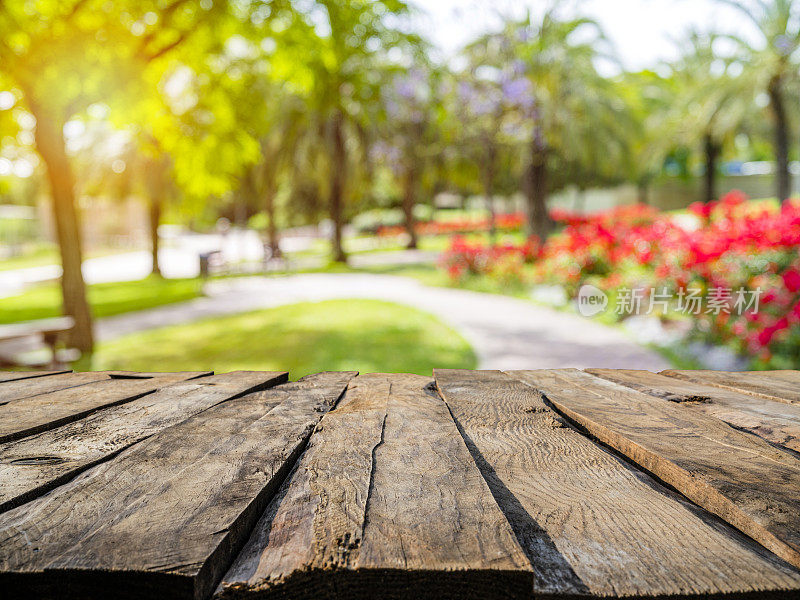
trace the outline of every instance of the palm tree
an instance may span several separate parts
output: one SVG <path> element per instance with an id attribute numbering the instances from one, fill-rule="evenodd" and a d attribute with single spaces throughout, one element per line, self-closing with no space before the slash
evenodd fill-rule
<path id="1" fill-rule="evenodd" d="M 566 19 L 559 17 L 556 11 L 557 2 L 537 20 L 529 12 L 526 18 L 508 23 L 501 33 L 487 35 L 476 43 L 481 45 L 488 64 L 508 71 L 506 93 L 516 94 L 523 90 L 522 79 L 529 82 L 530 97 L 520 114 L 528 125 L 528 163 L 523 180 L 528 206 L 528 229 L 543 240 L 554 227 L 546 208 L 548 193 L 569 182 L 558 177 L 579 165 L 590 172 L 600 168 L 595 162 L 597 155 L 603 155 L 606 162 L 612 157 L 621 158 L 627 151 L 623 137 L 616 133 L 620 119 L 625 119 L 624 106 L 616 102 L 608 80 L 600 76 L 594 63 L 600 55 L 605 39 L 597 23 L 586 18 Z M 578 30 L 592 35 L 575 36 Z"/>
<path id="2" fill-rule="evenodd" d="M 309 63 L 313 76 L 313 86 L 310 103 L 313 114 L 318 123 L 317 129 L 327 150 L 330 174 L 327 190 L 330 217 L 333 223 L 333 259 L 337 262 L 347 262 L 342 242 L 346 198 L 357 193 L 358 171 L 368 160 L 369 128 L 374 121 L 375 99 L 379 95 L 382 69 L 392 68 L 385 55 L 389 48 L 419 43 L 418 37 L 403 33 L 390 23 L 390 18 L 405 15 L 408 11 L 406 4 L 399 0 L 376 0 L 369 2 L 353 0 L 318 0 L 313 36 L 309 36 Z M 354 147 L 358 149 L 362 160 L 356 163 L 350 150 Z"/>
<path id="3" fill-rule="evenodd" d="M 713 48 L 720 36 L 692 32 L 680 45 L 686 49 L 680 58 L 672 65 L 674 95 L 670 107 L 665 116 L 665 124 L 674 134 L 663 136 L 664 140 L 689 147 L 699 143 L 702 147 L 705 166 L 703 200 L 708 203 L 717 198 L 717 184 L 718 161 L 725 147 L 740 130 L 747 117 L 751 115 L 754 108 L 755 92 L 750 86 L 749 79 L 730 73 L 733 60 L 720 58 Z"/>
<path id="4" fill-rule="evenodd" d="M 665 158 L 670 148 L 665 148 L 663 142 L 665 138 L 661 130 L 662 116 L 669 108 L 672 98 L 672 82 L 665 80 L 652 70 L 624 76 L 628 80 L 633 79 L 633 88 L 628 88 L 632 93 L 628 103 L 632 113 L 632 119 L 636 126 L 632 132 L 631 139 L 632 151 L 628 163 L 628 171 L 631 175 L 630 179 L 636 183 L 637 191 L 637 201 L 643 204 L 649 204 L 651 184 L 662 170 Z"/>
<path id="5" fill-rule="evenodd" d="M 780 201 L 787 201 L 791 192 L 791 181 L 789 169 L 789 121 L 787 111 L 786 87 L 792 79 L 796 78 L 798 51 L 800 47 L 800 25 L 798 3 L 791 0 L 717 0 L 723 4 L 733 7 L 753 24 L 761 39 L 756 48 L 735 35 L 726 36 L 738 44 L 747 79 L 752 87 L 767 92 L 774 125 L 774 149 L 777 166 L 777 196 Z"/>
<path id="6" fill-rule="evenodd" d="M 267 243 L 271 257 L 277 257 L 281 255 L 277 224 L 277 207 L 276 200 L 283 174 L 288 172 L 301 136 L 308 135 L 308 123 L 305 117 L 305 105 L 300 97 L 285 95 L 276 105 L 271 126 L 261 137 L 260 141 L 262 158 L 260 162 L 253 166 L 253 184 L 259 196 L 263 199 L 265 212 L 267 217 Z"/>
<path id="7" fill-rule="evenodd" d="M 482 191 L 489 216 L 489 237 L 491 245 L 496 242 L 496 212 L 494 200 L 502 151 L 516 141 L 503 135 L 503 126 L 510 113 L 522 109 L 513 101 L 517 98 L 507 99 L 503 91 L 503 84 L 498 77 L 480 77 L 480 68 L 485 58 L 482 46 L 468 46 L 464 54 L 469 63 L 465 71 L 457 74 L 458 82 L 448 100 L 456 122 L 452 124 L 459 149 L 475 167 L 477 187 Z M 530 94 L 523 94 L 522 103 L 530 100 Z"/>

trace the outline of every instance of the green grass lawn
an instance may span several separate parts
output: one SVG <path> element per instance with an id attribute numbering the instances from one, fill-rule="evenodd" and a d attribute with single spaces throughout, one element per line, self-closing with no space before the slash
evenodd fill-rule
<path id="1" fill-rule="evenodd" d="M 12 270 L 60 264 L 60 258 L 58 247 L 54 244 L 46 243 L 42 243 L 31 247 L 27 251 L 20 255 L 9 258 L 4 258 L 0 259 L 0 271 Z M 85 253 L 85 258 L 95 258 L 135 251 L 135 249 L 104 248 L 95 250 Z"/>
<path id="2" fill-rule="evenodd" d="M 57 247 L 52 244 L 41 243 L 34 246 L 18 256 L 0 259 L 0 271 L 26 268 L 54 264 L 58 264 L 59 258 Z"/>
<path id="3" fill-rule="evenodd" d="M 163 279 L 155 277 L 150 277 L 143 280 L 97 284 L 89 286 L 88 295 L 94 316 L 99 318 L 162 305 L 189 300 L 201 295 L 201 283 L 199 279 Z M 61 290 L 57 284 L 51 283 L 28 289 L 20 295 L 0 299 L 0 323 L 9 323 L 60 316 L 61 312 Z"/>
<path id="4" fill-rule="evenodd" d="M 95 355 L 94 369 L 148 371 L 213 370 L 217 372 L 236 370 L 288 370 L 292 379 L 323 370 L 355 370 L 363 372 L 404 372 L 431 375 L 431 368 L 476 368 L 476 357 L 468 343 L 456 332 L 428 313 L 389 302 L 356 299 L 294 304 L 245 314 L 213 319 L 134 334 L 100 345 Z"/>

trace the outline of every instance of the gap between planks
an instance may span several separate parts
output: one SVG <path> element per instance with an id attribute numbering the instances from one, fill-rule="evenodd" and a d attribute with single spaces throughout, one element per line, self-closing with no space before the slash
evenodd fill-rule
<path id="1" fill-rule="evenodd" d="M 8 395 L 7 387 L 15 383 L 23 384 L 27 381 L 49 383 L 63 376 L 55 376 L 42 379 L 26 380 L 0 386 L 0 397 L 7 401 L 0 406 L 0 442 L 9 442 L 79 420 L 99 410 L 132 401 L 174 383 L 196 378 L 198 373 L 181 373 L 159 377 L 133 378 L 112 378 L 106 372 L 67 374 L 65 380 L 58 382 L 59 388 L 45 391 L 40 386 L 33 389 L 18 389 L 16 395 Z"/>
<path id="2" fill-rule="evenodd" d="M 435 370 L 436 383 L 460 427 L 477 462 L 510 521 L 535 570 L 535 593 L 552 596 L 587 595 L 594 597 L 621 596 L 625 597 L 740 594 L 763 593 L 765 597 L 783 597 L 798 586 L 798 572 L 735 530 L 671 492 L 639 468 L 627 463 L 573 428 L 544 403 L 538 391 L 511 376 L 495 370 L 482 372 Z"/>
<path id="3" fill-rule="evenodd" d="M 638 370 L 587 369 L 586 372 L 641 392 L 673 402 L 681 403 L 687 410 L 706 414 L 722 421 L 737 429 L 760 437 L 771 443 L 794 453 L 800 453 L 800 404 L 785 403 L 729 389 L 696 383 L 686 380 Z"/>
<path id="4" fill-rule="evenodd" d="M 432 379 L 414 375 L 368 374 L 354 378 L 337 408 L 324 416 L 297 466 L 268 507 L 249 540 L 216 591 L 219 598 L 270 596 L 298 598 L 373 598 L 380 593 L 392 598 L 529 598 L 533 588 L 530 564 L 473 460 L 444 403 L 432 387 Z"/>
<path id="5" fill-rule="evenodd" d="M 316 423 L 338 399 L 353 373 L 323 373 L 213 406 L 122 451 L 113 460 L 94 466 L 65 484 L 0 516 L 0 583 L 9 598 L 26 598 L 33 589 L 46 597 L 68 589 L 71 598 L 107 598 L 110 589 L 118 598 L 206 598 L 243 543 L 272 495 L 302 451 Z"/>
<path id="6" fill-rule="evenodd" d="M 71 373 L 71 370 L 59 370 L 55 371 L 0 371 L 0 384 L 12 381 L 42 377 L 61 374 Z"/>
<path id="7" fill-rule="evenodd" d="M 168 427 L 178 423 L 215 405 L 287 381 L 287 372 L 240 372 L 242 371 L 194 379 L 170 385 L 138 399 L 99 411 L 77 421 L 15 441 L 0 445 L 0 512 L 13 508 L 64 483 L 86 469 L 112 458 L 125 449 Z"/>
<path id="8" fill-rule="evenodd" d="M 509 372 L 515 377 L 542 393 L 559 412 L 638 465 L 673 487 L 692 501 L 735 527 L 795 567 L 800 567 L 800 463 L 795 456 L 774 447 L 758 437 L 741 432 L 713 417 L 688 410 L 685 406 L 654 397 L 575 369 Z"/>

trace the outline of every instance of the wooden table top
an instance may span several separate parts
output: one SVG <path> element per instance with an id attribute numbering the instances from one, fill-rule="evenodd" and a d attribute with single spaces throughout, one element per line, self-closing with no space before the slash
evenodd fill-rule
<path id="1" fill-rule="evenodd" d="M 0 598 L 371 598 L 800 598 L 800 372 L 623 371 L 562 369 L 507 372 L 436 370 L 433 378 L 401 374 L 319 373 L 291 383 L 282 372 L 84 373 L 0 372 Z"/>

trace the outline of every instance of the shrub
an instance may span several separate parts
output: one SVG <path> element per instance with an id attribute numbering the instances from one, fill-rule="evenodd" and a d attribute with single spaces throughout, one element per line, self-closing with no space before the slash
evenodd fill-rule
<path id="1" fill-rule="evenodd" d="M 685 215 L 671 215 L 643 205 L 626 206 L 589 216 L 554 210 L 551 217 L 562 227 L 541 246 L 533 239 L 520 246 L 506 245 L 490 247 L 454 238 L 448 251 L 442 255 L 441 265 L 456 282 L 468 276 L 486 276 L 511 285 L 536 282 L 558 284 L 574 297 L 583 283 L 591 283 L 617 298 L 622 289 L 656 289 L 677 298 L 696 290 L 721 308 L 709 311 L 706 304 L 698 314 L 690 314 L 696 335 L 732 345 L 741 352 L 757 358 L 762 366 L 800 366 L 800 203 L 787 203 L 780 207 L 750 204 L 741 192 L 733 192 L 713 203 L 691 205 Z M 740 312 L 742 299 L 750 300 L 750 306 Z"/>

